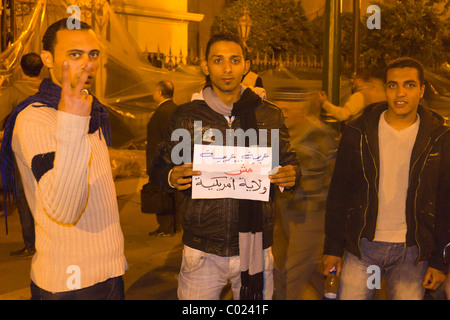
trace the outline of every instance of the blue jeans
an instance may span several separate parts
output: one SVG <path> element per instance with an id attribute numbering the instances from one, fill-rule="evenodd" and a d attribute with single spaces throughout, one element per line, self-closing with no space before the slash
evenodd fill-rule
<path id="1" fill-rule="evenodd" d="M 63 292 L 52 293 L 40 288 L 33 282 L 30 283 L 31 295 L 32 295 L 31 300 L 124 300 L 124 284 L 122 276 L 111 278 L 107 280 L 85 288 Z"/>
<path id="2" fill-rule="evenodd" d="M 381 281 L 381 276 L 385 278 L 387 288 L 387 297 L 391 300 L 418 300 L 423 299 L 425 290 L 422 285 L 428 266 L 428 261 L 420 261 L 415 266 L 415 261 L 418 256 L 418 246 L 405 247 L 405 243 L 393 243 L 370 241 L 364 238 L 360 240 L 361 259 L 347 252 L 345 256 L 339 286 L 338 299 L 345 300 L 365 300 L 372 299 L 375 293 L 377 288 L 373 288 L 375 281 L 376 273 L 373 268 L 379 268 L 380 274 L 379 284 Z"/>
<path id="3" fill-rule="evenodd" d="M 178 299 L 183 300 L 219 300 L 221 292 L 228 282 L 230 282 L 234 300 L 239 300 L 240 288 L 241 284 L 240 277 L 240 260 L 239 256 L 223 257 L 208 253 L 184 245 L 182 263 L 178 279 Z M 274 262 L 271 247 L 264 250 L 264 300 L 271 300 L 273 293 L 273 268 Z"/>

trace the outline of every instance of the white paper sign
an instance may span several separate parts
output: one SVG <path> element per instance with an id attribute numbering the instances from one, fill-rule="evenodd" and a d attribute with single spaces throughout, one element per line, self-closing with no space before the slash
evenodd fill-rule
<path id="1" fill-rule="evenodd" d="M 192 176 L 192 199 L 232 198 L 265 201 L 269 201 L 270 181 L 268 177 L 272 164 L 272 159 L 271 148 L 222 146 L 204 145 L 194 144 L 194 155 L 193 170 L 202 171 L 201 176 Z"/>

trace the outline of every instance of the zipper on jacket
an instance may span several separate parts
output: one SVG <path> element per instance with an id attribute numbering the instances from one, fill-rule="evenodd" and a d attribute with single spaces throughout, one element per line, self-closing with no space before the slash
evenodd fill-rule
<path id="1" fill-rule="evenodd" d="M 232 221 L 232 216 L 230 213 L 231 211 L 229 207 L 230 205 L 229 201 L 225 201 L 223 208 L 225 217 L 227 217 L 225 235 L 226 235 L 225 256 L 229 256 L 230 254 L 230 248 L 229 250 L 230 242 L 230 237 L 232 226 L 231 227 Z M 228 129 L 232 129 L 232 125 L 234 118 L 230 116 L 227 116 L 226 119 L 228 123 Z"/>
<path id="2" fill-rule="evenodd" d="M 417 216 L 417 201 L 418 191 L 420 186 L 421 178 L 420 178 L 425 166 L 429 156 L 429 153 L 426 158 L 418 175 L 418 184 L 415 192 L 414 203 L 414 217 L 416 226 L 415 227 L 415 238 L 418 248 L 418 256 L 415 262 L 415 264 L 417 264 L 421 255 L 420 253 L 421 251 L 420 245 L 417 236 L 418 229 Z M 426 146 L 411 168 L 410 174 L 410 178 L 411 180 L 411 175 L 414 167 L 417 163 L 420 158 L 427 149 L 428 145 L 430 144 L 431 138 L 429 138 L 429 139 Z M 448 129 L 443 132 L 434 140 L 433 144 L 437 142 L 440 138 L 440 137 L 446 133 L 449 129 Z M 406 241 L 405 243 L 405 248 L 406 246 Z"/>
<path id="3" fill-rule="evenodd" d="M 363 157 L 362 147 L 363 135 L 361 131 L 360 130 L 361 135 L 360 142 L 360 152 L 361 162 L 364 178 L 367 184 L 366 207 L 365 205 L 364 216 L 364 222 L 363 226 L 360 231 L 357 242 L 359 253 L 361 256 L 360 241 L 363 230 L 365 229 L 367 222 L 367 212 L 369 204 L 370 190 L 370 184 L 367 178 L 364 166 Z"/>
<path id="4" fill-rule="evenodd" d="M 226 119 L 228 123 L 228 129 L 232 129 L 232 124 L 234 119 L 230 116 L 227 116 Z"/>
<path id="5" fill-rule="evenodd" d="M 363 134 L 362 130 L 357 127 L 353 126 L 350 124 L 349 126 L 359 131 L 360 135 L 360 156 L 362 169 L 364 178 L 367 184 L 366 205 L 365 204 L 364 215 L 363 217 L 364 219 L 363 227 L 362 227 L 358 236 L 357 243 L 358 251 L 361 256 L 360 241 L 363 231 L 366 226 L 367 222 L 367 212 L 369 204 L 369 198 L 370 184 L 367 178 L 364 165 L 362 147 L 363 140 L 363 136 L 365 136 L 365 134 Z M 367 136 L 366 138 L 366 144 L 367 142 Z"/>
<path id="6" fill-rule="evenodd" d="M 378 178 L 378 170 L 375 159 L 374 158 L 369 147 L 368 139 L 366 134 L 364 134 L 365 139 L 368 149 L 370 155 L 372 159 L 375 169 L 375 189 L 377 194 L 377 198 L 379 198 L 378 189 L 378 184 L 376 183 Z M 361 155 L 362 153 L 362 148 L 361 150 Z"/>
<path id="7" fill-rule="evenodd" d="M 378 175 L 378 168 L 377 170 L 375 159 L 374 159 L 369 147 L 367 136 L 365 133 L 363 134 L 362 130 L 354 126 L 350 127 L 354 128 L 360 132 L 360 152 L 361 164 L 364 178 L 367 184 L 366 205 L 365 204 L 364 215 L 364 222 L 363 226 L 360 231 L 357 241 L 358 250 L 361 256 L 360 241 L 363 230 L 364 230 L 367 224 L 367 213 L 369 204 L 370 194 L 370 184 L 366 174 L 363 158 L 363 136 L 368 146 L 369 154 L 370 154 L 373 161 L 376 172 L 376 179 Z M 378 197 L 378 191 L 376 187 L 377 199 Z"/>
<path id="8" fill-rule="evenodd" d="M 415 262 L 416 265 L 418 261 L 419 261 L 421 249 L 418 239 L 417 233 L 418 231 L 417 210 L 417 201 L 418 191 L 420 187 L 421 179 L 420 177 L 426 164 L 428 158 L 428 154 L 427 156 L 418 175 L 418 183 L 415 191 L 414 198 L 414 212 L 413 212 L 415 223 L 415 237 L 416 243 L 418 247 L 418 256 Z M 411 181 L 412 172 L 415 166 L 420 158 L 427 149 L 429 144 L 430 144 L 431 139 L 430 137 L 426 145 L 426 146 L 420 155 L 416 160 L 411 168 L 409 179 Z M 405 248 L 406 246 L 406 238 L 405 240 Z"/>

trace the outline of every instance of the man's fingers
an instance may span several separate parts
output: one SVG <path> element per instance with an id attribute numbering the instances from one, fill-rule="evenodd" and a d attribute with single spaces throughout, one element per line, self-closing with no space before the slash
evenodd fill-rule
<path id="1" fill-rule="evenodd" d="M 184 185 L 176 185 L 175 188 L 180 191 L 186 190 L 190 188 L 191 186 L 191 184 L 188 184 Z"/>
<path id="2" fill-rule="evenodd" d="M 184 165 L 179 165 L 181 166 L 174 167 L 173 172 L 172 174 L 174 178 L 185 177 L 189 177 L 195 175 L 201 175 L 201 171 L 197 171 L 192 170 L 193 164 L 182 164 Z"/>
<path id="3" fill-rule="evenodd" d="M 91 95 L 87 95 L 86 100 L 89 104 L 90 105 L 92 105 L 93 100 L 93 96 Z"/>
<path id="4" fill-rule="evenodd" d="M 280 184 L 280 183 L 287 184 L 285 183 L 290 184 L 296 181 L 296 172 L 293 168 L 292 166 L 291 166 L 280 167 L 277 173 L 273 175 L 269 175 L 269 180 L 270 178 L 271 183 Z"/>
<path id="5" fill-rule="evenodd" d="M 63 69 L 62 86 L 62 90 L 66 92 L 70 92 L 71 87 L 70 84 L 70 74 L 69 76 L 70 70 L 69 63 L 66 61 L 64 61 L 63 64 Z"/>
<path id="6" fill-rule="evenodd" d="M 278 186 L 283 187 L 292 187 L 295 185 L 296 179 L 295 175 L 293 176 L 286 176 L 275 178 L 275 176 L 273 176 L 270 180 L 270 182 Z"/>
<path id="7" fill-rule="evenodd" d="M 270 179 L 270 182 L 273 183 L 288 183 L 295 182 L 295 176 L 288 176 L 290 177 L 286 177 L 274 178 Z"/>
<path id="8" fill-rule="evenodd" d="M 182 178 L 177 178 L 175 181 L 176 184 L 180 185 L 184 185 L 190 183 L 191 183 L 192 179 L 191 178 L 187 178 L 181 177 Z"/>
<path id="9" fill-rule="evenodd" d="M 446 275 L 440 271 L 432 268 L 431 267 L 427 269 L 427 272 L 424 278 L 423 285 L 424 288 L 434 290 L 438 289 L 441 284 L 445 281 L 446 277 Z"/>
<path id="10" fill-rule="evenodd" d="M 178 166 L 174 167 L 170 177 L 171 182 L 174 187 L 179 190 L 185 190 L 191 187 L 192 177 L 191 179 L 192 176 L 201 175 L 201 171 L 197 171 L 192 170 L 193 165 L 191 164 L 185 164 Z"/>
<path id="11" fill-rule="evenodd" d="M 187 177 L 201 175 L 201 171 L 194 171 L 190 169 L 185 169 L 187 170 L 179 171 L 174 171 L 172 174 L 174 178 Z"/>
<path id="12" fill-rule="evenodd" d="M 185 170 L 193 167 L 193 164 L 191 163 L 187 164 L 185 164 L 174 167 L 173 170 L 174 173 L 179 172 L 181 172 Z"/>
<path id="13" fill-rule="evenodd" d="M 84 69 L 80 77 L 79 77 L 77 85 L 75 89 L 76 91 L 77 92 L 81 94 L 81 90 L 82 90 L 89 75 L 91 71 L 92 65 L 92 63 L 88 63 Z"/>

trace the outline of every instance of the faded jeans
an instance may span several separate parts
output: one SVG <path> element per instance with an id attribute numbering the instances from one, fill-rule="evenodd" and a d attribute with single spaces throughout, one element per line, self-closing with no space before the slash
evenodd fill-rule
<path id="1" fill-rule="evenodd" d="M 183 251 L 182 263 L 178 280 L 178 299 L 183 300 L 219 300 L 223 289 L 230 281 L 234 300 L 239 300 L 240 288 L 241 284 L 240 277 L 240 260 L 239 256 L 223 257 L 194 249 L 185 245 Z M 264 250 L 264 300 L 271 300 L 273 293 L 273 271 L 274 261 L 271 247 Z"/>
<path id="2" fill-rule="evenodd" d="M 415 261 L 418 256 L 418 246 L 405 247 L 405 243 L 392 243 L 371 241 L 364 238 L 360 240 L 361 259 L 347 252 L 345 256 L 339 286 L 338 299 L 343 300 L 368 300 L 373 298 L 377 288 L 373 288 L 375 272 L 371 268 L 375 266 L 379 267 L 380 273 L 380 278 L 384 276 L 386 282 L 387 296 L 389 300 L 422 300 L 425 292 L 425 290 L 422 285 L 428 266 L 428 261 L 420 261 L 415 266 Z"/>

